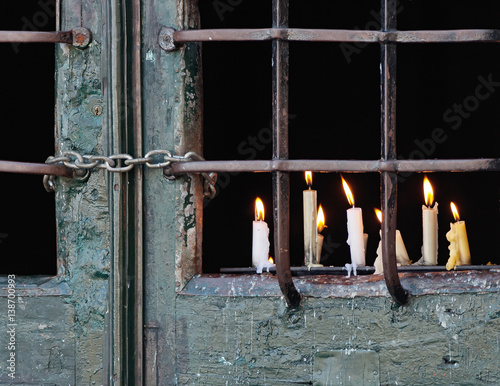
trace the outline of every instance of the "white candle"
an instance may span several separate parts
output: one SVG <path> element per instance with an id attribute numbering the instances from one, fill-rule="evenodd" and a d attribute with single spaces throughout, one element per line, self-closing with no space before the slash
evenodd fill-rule
<path id="1" fill-rule="evenodd" d="M 410 265 L 410 261 L 409 256 L 402 238 L 400 230 L 396 230 L 396 253 L 397 263 L 401 264 L 402 266 L 406 265 Z"/>
<path id="2" fill-rule="evenodd" d="M 454 223 L 450 223 L 450 230 L 446 235 L 447 240 L 450 242 L 449 248 L 450 252 L 450 256 L 446 266 L 447 270 L 450 270 L 460 265 L 470 265 L 471 261 L 470 249 L 469 247 L 467 234 L 465 225 L 465 221 L 460 220 L 457 208 L 453 202 L 450 203 L 454 218 L 457 221 Z"/>
<path id="3" fill-rule="evenodd" d="M 357 266 L 365 266 L 365 254 L 363 230 L 362 209 L 354 206 L 354 197 L 349 187 L 342 176 L 342 181 L 345 193 L 352 208 L 347 210 L 347 221 L 348 237 L 347 242 L 350 247 L 351 259 L 351 263 L 354 269 Z"/>
<path id="4" fill-rule="evenodd" d="M 312 174 L 309 170 L 305 172 L 305 177 L 308 189 L 303 191 L 303 195 L 304 235 L 304 261 L 306 267 L 316 263 L 317 259 L 317 191 L 311 189 L 312 183 Z"/>
<path id="5" fill-rule="evenodd" d="M 396 258 L 398 266 L 405 266 L 410 265 L 410 260 L 404 243 L 401 234 L 399 230 L 396 230 Z M 375 270 L 375 274 L 383 273 L 383 256 L 382 252 L 381 241 L 379 243 L 376 253 L 377 253 L 377 257 L 374 264 Z M 380 233 L 381 236 L 381 230 Z"/>
<path id="6" fill-rule="evenodd" d="M 437 218 L 438 214 L 438 203 L 436 202 L 431 208 L 434 198 L 432 187 L 426 176 L 424 179 L 424 185 L 425 205 L 422 206 L 423 242 L 421 259 L 415 264 L 420 265 L 437 265 L 438 239 L 438 222 Z"/>
<path id="7" fill-rule="evenodd" d="M 404 243 L 400 231 L 396 229 L 396 258 L 398 266 L 403 266 L 410 265 L 410 260 Z M 375 274 L 383 273 L 383 265 L 382 261 L 383 257 L 381 244 L 380 240 L 376 253 L 377 253 L 377 257 L 374 264 L 375 268 Z M 380 222 L 382 222 L 382 213 L 379 209 L 375 209 L 376 214 Z M 381 229 L 379 233 L 381 235 Z"/>
<path id="8" fill-rule="evenodd" d="M 264 207 L 260 198 L 257 198 L 255 204 L 255 221 L 253 221 L 252 253 L 252 265 L 257 268 L 257 273 L 262 273 L 262 269 L 270 267 L 275 265 L 268 261 L 270 244 L 269 239 L 269 229 L 267 224 L 264 220 Z"/>

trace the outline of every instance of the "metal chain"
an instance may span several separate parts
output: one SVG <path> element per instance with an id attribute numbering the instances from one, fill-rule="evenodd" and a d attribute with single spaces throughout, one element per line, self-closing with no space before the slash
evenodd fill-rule
<path id="1" fill-rule="evenodd" d="M 113 173 L 123 173 L 132 170 L 135 166 L 144 165 L 149 168 L 155 169 L 164 168 L 164 175 L 167 179 L 172 180 L 176 178 L 171 169 L 171 164 L 177 162 L 204 161 L 203 157 L 197 153 L 192 151 L 188 152 L 183 156 L 179 156 L 173 155 L 169 150 L 152 150 L 143 157 L 135 158 L 128 154 L 118 154 L 109 156 L 89 155 L 83 155 L 74 151 L 66 151 L 57 156 L 49 156 L 45 163 L 52 164 L 61 163 L 74 171 L 73 178 L 84 181 L 89 177 L 91 169 L 104 169 Z M 204 179 L 204 197 L 208 199 L 215 198 L 216 190 L 217 173 L 201 173 Z M 55 176 L 45 175 L 43 181 L 45 188 L 48 192 L 55 192 Z"/>

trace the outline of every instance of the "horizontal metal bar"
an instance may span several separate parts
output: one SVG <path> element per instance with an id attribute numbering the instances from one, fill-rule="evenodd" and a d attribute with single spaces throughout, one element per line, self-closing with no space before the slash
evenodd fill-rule
<path id="1" fill-rule="evenodd" d="M 341 266 L 311 267 L 300 266 L 296 267 L 290 267 L 292 274 L 301 276 L 314 275 L 348 275 L 347 267 Z M 430 266 L 423 266 L 410 265 L 397 267 L 397 272 L 447 272 L 446 266 L 442 265 Z M 465 266 L 456 266 L 454 271 L 480 271 L 499 270 L 500 267 L 495 265 L 467 265 Z M 254 274 L 256 274 L 256 267 L 224 267 L 220 269 L 220 273 Z M 372 266 L 364 266 L 362 267 L 357 267 L 357 274 L 362 275 L 373 274 L 376 269 Z M 277 272 L 275 267 L 269 268 L 269 272 L 273 274 Z M 267 272 L 265 269 L 263 273 Z"/>
<path id="2" fill-rule="evenodd" d="M 380 160 L 240 160 L 218 161 L 199 161 L 176 163 L 172 165 L 173 174 L 211 172 L 273 172 L 277 171 L 300 172 L 307 170 L 318 172 L 352 172 L 357 173 L 380 172 L 384 171 L 401 173 L 406 172 L 464 172 L 487 171 L 500 171 L 500 159 L 442 159 L 436 160 L 432 159 L 420 160 L 390 160 L 386 161 Z"/>
<path id="3" fill-rule="evenodd" d="M 160 34 L 160 44 L 166 50 L 172 50 L 176 45 L 188 42 L 233 41 L 262 41 L 279 39 L 285 41 L 332 42 L 351 42 L 384 43 L 390 42 L 399 43 L 455 43 L 478 42 L 500 42 L 500 30 L 494 29 L 434 30 L 400 31 L 396 30 L 392 31 L 350 30 L 332 29 L 333 30 L 319 29 L 271 28 L 265 29 L 222 29 L 188 30 L 177 31 L 165 27 Z"/>
<path id="4" fill-rule="evenodd" d="M 304 29 L 282 28 L 270 28 L 268 29 L 223 29 L 201 30 L 186 30 L 173 32 L 173 39 L 176 44 L 196 41 L 197 42 L 220 41 L 261 41 L 272 40 L 295 41 L 334 42 L 350 41 L 348 42 L 379 42 L 381 38 L 381 31 L 345 30 L 316 30 Z"/>
<path id="5" fill-rule="evenodd" d="M 0 31 L 0 43 L 64 43 L 71 44 L 79 48 L 83 48 L 87 47 L 91 40 L 91 33 L 88 29 L 79 27 L 69 31 L 56 31 L 52 32 L 38 31 Z"/>
<path id="6" fill-rule="evenodd" d="M 38 31 L 0 31 L 0 43 L 66 43 L 71 44 L 73 40 L 71 31 L 44 32 Z"/>
<path id="7" fill-rule="evenodd" d="M 460 43 L 483 42 L 489 42 L 491 43 L 500 42 L 500 30 L 496 29 L 465 29 L 463 30 L 443 30 L 421 31 L 405 31 L 385 32 L 385 37 L 383 41 L 401 43 Z"/>
<path id="8" fill-rule="evenodd" d="M 0 172 L 13 173 L 25 174 L 46 175 L 50 175 L 68 177 L 72 177 L 72 170 L 61 164 L 50 164 L 30 163 L 10 161 L 0 161 Z"/>

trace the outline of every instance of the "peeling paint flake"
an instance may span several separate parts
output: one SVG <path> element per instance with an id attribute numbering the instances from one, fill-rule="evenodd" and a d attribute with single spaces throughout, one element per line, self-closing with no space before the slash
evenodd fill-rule
<path id="1" fill-rule="evenodd" d="M 218 361 L 220 362 L 218 363 L 223 363 L 225 365 L 231 365 L 232 367 L 232 363 L 228 361 L 223 357 L 220 357 Z"/>
<path id="2" fill-rule="evenodd" d="M 154 53 L 150 50 L 146 53 L 146 61 L 148 61 L 154 63 L 155 63 L 155 57 Z"/>

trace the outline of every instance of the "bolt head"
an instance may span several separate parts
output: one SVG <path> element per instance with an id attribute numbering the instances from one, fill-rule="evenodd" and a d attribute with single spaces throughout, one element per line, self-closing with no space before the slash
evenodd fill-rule
<path id="1" fill-rule="evenodd" d="M 102 114 L 103 110 L 102 106 L 100 105 L 97 105 L 93 106 L 93 111 L 92 111 L 95 116 L 100 116 Z"/>
<path id="2" fill-rule="evenodd" d="M 175 31 L 174 29 L 166 27 L 163 27 L 160 32 L 159 37 L 159 44 L 162 49 L 168 52 L 175 50 L 175 45 L 173 35 Z"/>
<path id="3" fill-rule="evenodd" d="M 88 47 L 91 41 L 92 36 L 90 30 L 83 28 L 79 27 L 72 30 L 73 40 L 73 46 L 77 47 L 78 48 L 83 49 Z"/>

